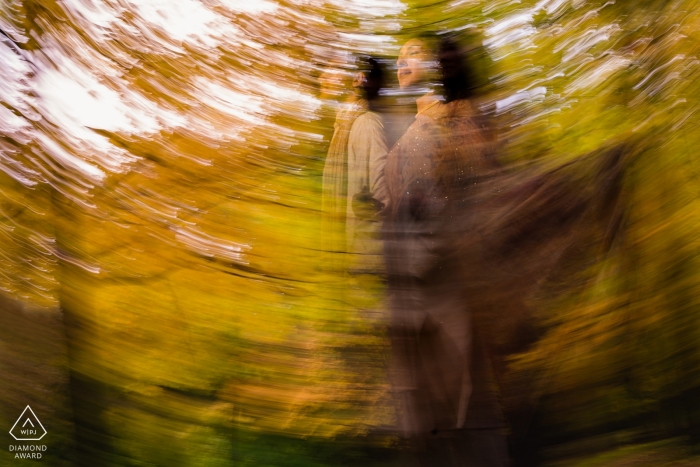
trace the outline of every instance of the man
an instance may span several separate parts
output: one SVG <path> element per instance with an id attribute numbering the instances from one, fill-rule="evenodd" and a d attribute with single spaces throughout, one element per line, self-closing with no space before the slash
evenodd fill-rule
<path id="1" fill-rule="evenodd" d="M 352 93 L 345 99 L 337 113 L 331 142 L 323 173 L 323 196 L 322 200 L 324 249 L 327 255 L 327 269 L 330 273 L 343 275 L 349 267 L 367 271 L 376 271 L 382 261 L 379 234 L 378 211 L 389 202 L 383 175 L 387 149 L 382 119 L 377 110 L 379 91 L 383 85 L 384 75 L 381 65 L 371 57 L 363 64 L 363 70 L 356 74 L 352 82 Z M 337 83 L 339 79 L 328 74 L 323 77 L 322 84 L 332 82 Z"/>
<path id="2" fill-rule="evenodd" d="M 388 152 L 384 132 L 383 120 L 378 110 L 379 95 L 384 81 L 384 72 L 379 62 L 371 57 L 360 61 L 360 71 L 354 75 L 352 83 L 353 94 L 342 103 L 336 119 L 335 129 L 323 174 L 323 225 L 326 280 L 328 306 L 334 309 L 333 320 L 343 334 L 343 340 L 331 344 L 344 359 L 333 368 L 334 378 L 350 383 L 342 392 L 337 393 L 349 409 L 344 413 L 350 423 L 367 427 L 390 426 L 391 413 L 385 381 L 386 376 L 381 355 L 377 353 L 377 345 L 382 342 L 376 321 L 381 320 L 382 301 L 384 292 L 383 277 L 384 273 L 382 243 L 380 236 L 380 212 L 388 202 L 388 193 L 384 180 L 384 163 Z"/>
<path id="3" fill-rule="evenodd" d="M 348 183 L 346 221 L 346 238 L 350 272 L 357 273 L 381 274 L 384 268 L 380 235 L 379 213 L 389 202 L 389 196 L 384 177 L 384 168 L 388 151 L 382 117 L 378 110 L 379 92 L 384 85 L 384 69 L 376 59 L 368 58 L 364 70 L 357 75 L 354 84 L 362 97 L 367 103 L 368 110 L 356 119 L 351 128 L 348 143 Z"/>

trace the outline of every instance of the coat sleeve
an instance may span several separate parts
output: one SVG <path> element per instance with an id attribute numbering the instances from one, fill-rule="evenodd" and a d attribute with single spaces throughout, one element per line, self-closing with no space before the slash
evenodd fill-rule
<path id="1" fill-rule="evenodd" d="M 368 196 L 374 199 L 379 205 L 379 209 L 388 205 L 390 197 L 384 173 L 388 151 L 383 122 L 378 114 L 371 112 L 367 112 L 356 120 L 352 128 L 349 140 L 350 142 L 349 153 L 354 154 L 357 161 L 363 161 L 354 168 L 362 173 L 362 186 L 357 189 L 366 187 Z M 350 198 L 361 193 L 349 193 Z"/>
<path id="2" fill-rule="evenodd" d="M 370 191 L 374 199 L 378 201 L 384 206 L 388 206 L 390 198 L 385 176 L 385 168 L 388 151 L 386 140 L 384 125 L 381 119 L 378 115 L 374 115 L 372 119 L 368 122 L 368 127 L 367 131 L 369 143 L 369 171 Z"/>

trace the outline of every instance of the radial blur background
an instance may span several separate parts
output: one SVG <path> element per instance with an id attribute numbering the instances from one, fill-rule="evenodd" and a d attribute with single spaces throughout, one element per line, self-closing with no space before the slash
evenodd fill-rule
<path id="1" fill-rule="evenodd" d="M 352 76 L 357 53 L 372 53 L 392 64 L 404 39 L 425 30 L 476 36 L 481 43 L 482 107 L 492 118 L 502 164 L 539 160 L 544 166 L 573 162 L 585 172 L 589 155 L 612 146 L 625 148 L 625 163 L 615 215 L 615 236 L 604 249 L 586 242 L 572 255 L 570 273 L 543 285 L 526 313 L 497 317 L 504 325 L 493 348 L 501 396 L 509 426 L 510 453 L 515 466 L 695 465 L 694 453 L 700 445 L 700 236 L 699 100 L 700 7 L 692 0 L 587 1 L 583 0 L 410 1 L 388 0 L 2 0 L 0 8 L 0 426 L 9 429 L 27 404 L 47 428 L 45 464 L 60 466 L 277 466 L 404 465 L 391 429 L 394 416 L 385 373 L 388 352 L 381 313 L 360 313 L 363 300 L 376 300 L 370 283 L 349 305 L 337 296 L 338 278 L 321 266 L 321 177 L 341 88 L 325 87 L 321 75 Z M 14 465 L 13 454 L 2 448 L 0 465 Z"/>

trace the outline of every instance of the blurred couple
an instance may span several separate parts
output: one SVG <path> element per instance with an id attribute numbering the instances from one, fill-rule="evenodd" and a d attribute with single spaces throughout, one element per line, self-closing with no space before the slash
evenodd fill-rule
<path id="1" fill-rule="evenodd" d="M 391 355 L 389 377 L 396 409 L 397 431 L 408 442 L 419 466 L 506 466 L 508 461 L 504 421 L 488 357 L 474 330 L 464 283 L 468 280 L 469 260 L 479 252 L 471 209 L 472 192 L 483 174 L 495 168 L 485 131 L 480 125 L 474 100 L 477 89 L 460 44 L 449 38 L 427 34 L 411 38 L 402 46 L 397 62 L 397 78 L 401 93 L 415 98 L 415 117 L 398 141 L 389 148 L 385 124 L 379 103 L 388 76 L 378 59 L 365 58 L 353 80 L 353 92 L 337 113 L 333 135 L 323 173 L 324 250 L 331 252 L 331 268 L 351 276 L 372 275 L 385 284 L 381 306 L 388 308 Z"/>

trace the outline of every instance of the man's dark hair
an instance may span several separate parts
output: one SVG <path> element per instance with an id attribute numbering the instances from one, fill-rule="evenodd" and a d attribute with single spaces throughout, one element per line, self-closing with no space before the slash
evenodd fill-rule
<path id="1" fill-rule="evenodd" d="M 378 100 L 380 90 L 385 87 L 386 75 L 383 64 L 378 59 L 371 57 L 366 57 L 362 60 L 361 71 L 363 71 L 365 76 L 365 81 L 361 87 L 363 96 L 368 102 L 370 106 Z"/>

